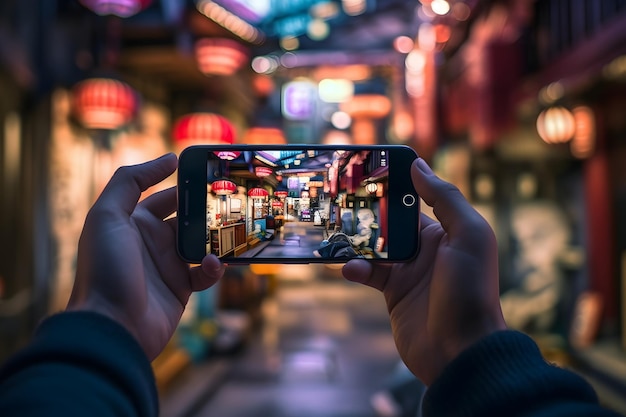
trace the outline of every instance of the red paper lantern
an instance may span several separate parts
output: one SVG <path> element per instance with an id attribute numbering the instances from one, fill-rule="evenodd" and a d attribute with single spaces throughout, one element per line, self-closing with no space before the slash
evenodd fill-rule
<path id="1" fill-rule="evenodd" d="M 288 196 L 288 192 L 286 191 L 278 190 L 274 192 L 274 196 L 275 196 L 279 198 L 284 198 Z"/>
<path id="2" fill-rule="evenodd" d="M 136 95 L 130 86 L 118 80 L 103 78 L 94 78 L 82 81 L 74 87 L 72 101 L 73 113 L 80 123 L 87 128 L 96 129 L 116 129 L 130 122 L 134 116 L 137 106 Z"/>
<path id="3" fill-rule="evenodd" d="M 238 158 L 241 154 L 241 152 L 237 151 L 216 151 L 213 153 L 221 159 L 231 161 Z"/>
<path id="4" fill-rule="evenodd" d="M 271 168 L 265 167 L 255 167 L 255 174 L 256 176 L 261 178 L 266 177 L 272 174 L 273 172 Z"/>
<path id="5" fill-rule="evenodd" d="M 99 15 L 115 15 L 121 17 L 129 17 L 138 13 L 149 5 L 152 0 L 80 0 L 83 5 Z"/>
<path id="6" fill-rule="evenodd" d="M 226 76 L 234 74 L 243 64 L 248 58 L 248 51 L 246 47 L 233 39 L 221 38 L 204 38 L 197 41 L 195 45 L 195 54 L 199 70 L 206 75 L 222 75 Z"/>
<path id="7" fill-rule="evenodd" d="M 264 198 L 268 196 L 269 195 L 268 191 L 263 188 L 257 187 L 253 188 L 248 191 L 248 196 L 254 198 Z"/>
<path id="8" fill-rule="evenodd" d="M 236 190 L 236 184 L 230 181 L 226 180 L 217 180 L 211 184 L 211 188 L 213 192 L 217 195 L 228 195 L 233 194 Z"/>
<path id="9" fill-rule="evenodd" d="M 225 117 L 211 113 L 193 113 L 180 117 L 175 124 L 173 131 L 173 138 L 181 146 L 188 146 L 202 144 L 231 144 L 234 142 L 235 132 L 233 125 Z"/>

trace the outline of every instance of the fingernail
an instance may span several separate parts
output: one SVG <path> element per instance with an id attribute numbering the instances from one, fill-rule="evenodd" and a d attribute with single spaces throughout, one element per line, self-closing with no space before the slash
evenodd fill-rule
<path id="1" fill-rule="evenodd" d="M 432 170 L 426 162 L 426 161 L 421 158 L 418 158 L 416 162 L 416 165 L 420 171 L 426 174 L 433 174 L 433 172 Z"/>

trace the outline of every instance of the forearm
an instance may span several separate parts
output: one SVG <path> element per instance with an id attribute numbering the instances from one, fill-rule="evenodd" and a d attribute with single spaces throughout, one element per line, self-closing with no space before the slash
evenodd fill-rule
<path id="1" fill-rule="evenodd" d="M 124 328 L 108 318 L 92 313 L 60 313 L 44 321 L 38 329 L 31 343 L 6 363 L 0 372 L 0 415 L 7 416 L 61 415 L 66 416 L 158 416 L 158 405 L 156 389 L 150 364 L 137 342 Z"/>
<path id="2" fill-rule="evenodd" d="M 484 416 L 488 415 L 511 416 L 610 416 L 614 414 L 597 406 L 597 397 L 590 385 L 579 376 L 573 373 L 546 363 L 536 345 L 529 337 L 521 333 L 512 331 L 501 331 L 486 337 L 465 351 L 450 364 L 429 388 L 425 397 L 423 408 L 425 416 Z"/>

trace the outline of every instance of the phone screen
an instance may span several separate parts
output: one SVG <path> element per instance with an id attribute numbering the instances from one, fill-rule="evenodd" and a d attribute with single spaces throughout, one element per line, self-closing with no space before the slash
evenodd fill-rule
<path id="1" fill-rule="evenodd" d="M 332 148 L 327 146 L 239 147 L 221 147 L 211 146 L 193 150 L 193 162 L 186 162 L 186 152 L 181 157 L 179 168 L 179 188 L 183 183 L 185 222 L 179 229 L 179 242 L 183 240 L 182 246 L 189 248 L 191 235 L 195 236 L 194 258 L 198 257 L 199 233 L 185 234 L 191 224 L 200 224 L 192 218 L 201 215 L 204 222 L 203 254 L 212 253 L 228 262 L 256 263 L 262 262 L 342 262 L 354 258 L 385 260 L 407 258 L 417 250 L 419 205 L 416 194 L 410 185 L 409 165 L 415 157 L 414 151 L 386 146 Z M 203 163 L 202 188 L 190 186 L 189 179 L 196 176 L 190 172 L 198 169 L 187 165 Z M 413 217 L 402 224 L 396 220 L 399 215 Z M 404 166 L 404 176 L 394 167 Z M 405 247 L 396 242 L 401 239 Z M 182 174 L 186 179 L 180 182 Z"/>

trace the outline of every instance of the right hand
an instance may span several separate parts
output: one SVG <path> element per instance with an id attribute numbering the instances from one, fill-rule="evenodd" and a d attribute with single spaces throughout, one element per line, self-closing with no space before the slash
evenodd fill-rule
<path id="1" fill-rule="evenodd" d="M 422 158 L 418 158 L 411 167 L 412 180 L 416 191 L 428 205 L 432 207 L 440 223 L 421 213 L 420 254 L 413 260 L 405 263 L 379 264 L 357 259 L 349 261 L 342 270 L 346 279 L 373 287 L 383 292 L 389 311 L 393 335 L 400 355 L 409 369 L 425 384 L 430 385 L 440 374 L 448 363 L 464 350 L 483 337 L 506 327 L 500 307 L 498 279 L 497 248 L 495 236 L 490 226 L 471 206 L 456 187 L 438 178 Z"/>

